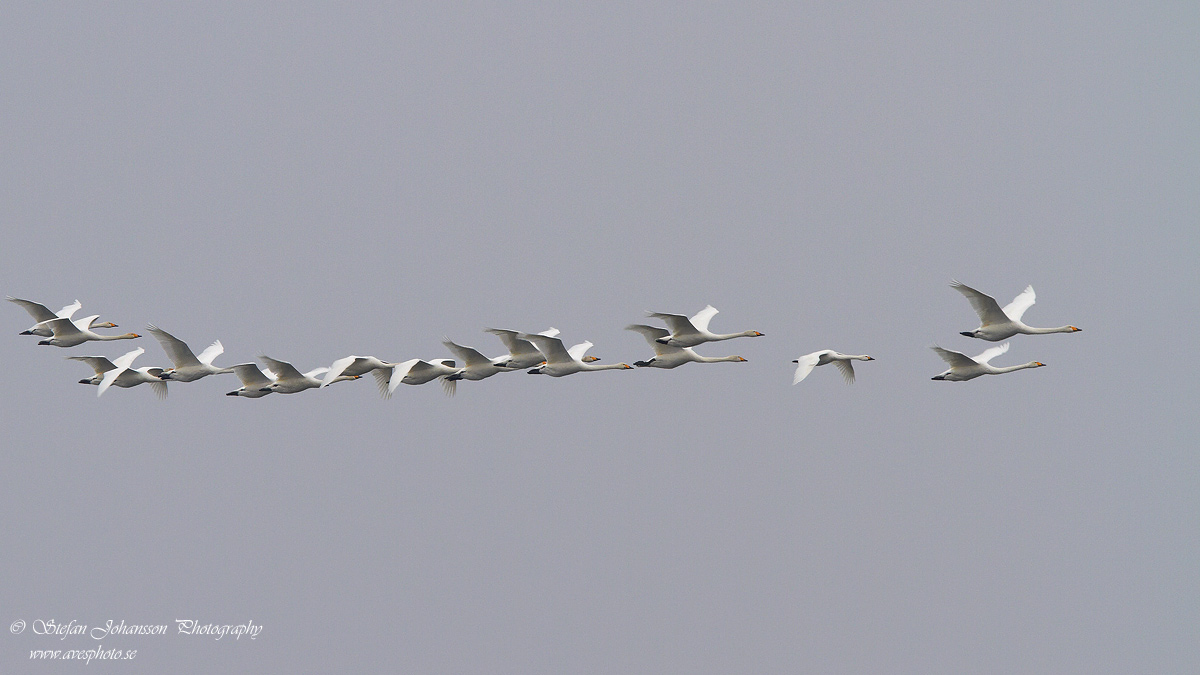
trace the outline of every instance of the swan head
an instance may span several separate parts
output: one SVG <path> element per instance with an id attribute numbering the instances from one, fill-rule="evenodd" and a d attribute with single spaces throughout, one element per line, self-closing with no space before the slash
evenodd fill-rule
<path id="1" fill-rule="evenodd" d="M 737 362 L 746 362 L 749 361 L 745 358 L 740 356 L 736 356 L 734 360 Z"/>
<path id="2" fill-rule="evenodd" d="M 621 369 L 634 369 L 634 367 L 629 365 L 629 364 L 624 363 L 618 364 L 624 367 Z"/>
<path id="3" fill-rule="evenodd" d="M 90 328 L 115 328 L 119 326 L 112 322 L 102 322 L 104 323 L 99 323 L 91 325 Z"/>
<path id="4" fill-rule="evenodd" d="M 870 361 L 875 360 L 874 358 L 868 355 L 863 359 L 862 360 L 866 361 Z"/>
<path id="5" fill-rule="evenodd" d="M 755 337 L 764 336 L 765 334 L 761 332 L 757 331 L 750 331 L 750 336 Z"/>
<path id="6" fill-rule="evenodd" d="M 582 358 L 581 361 L 585 363 L 589 363 L 601 360 L 599 357 L 591 356 L 590 355 Z"/>
<path id="7" fill-rule="evenodd" d="M 1047 365 L 1041 362 L 1033 362 L 1031 366 L 1032 367 L 1043 367 Z"/>
<path id="8" fill-rule="evenodd" d="M 1081 331 L 1081 329 L 1077 327 L 1073 326 L 1069 326 L 1070 332 L 1077 332 Z"/>

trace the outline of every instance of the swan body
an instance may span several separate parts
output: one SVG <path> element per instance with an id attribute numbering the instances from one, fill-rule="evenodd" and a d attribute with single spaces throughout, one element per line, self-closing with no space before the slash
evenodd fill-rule
<path id="1" fill-rule="evenodd" d="M 1040 334 L 1078 332 L 1082 330 L 1072 325 L 1049 328 L 1040 328 L 1028 326 L 1021 321 L 1024 312 L 1036 302 L 1036 295 L 1031 284 L 1009 304 L 1001 308 L 994 298 L 957 281 L 952 281 L 950 286 L 966 297 L 980 318 L 981 326 L 973 331 L 962 331 L 961 335 L 978 338 L 988 341 L 997 342 L 1019 334 L 1035 335 Z"/>
<path id="2" fill-rule="evenodd" d="M 272 392 L 286 394 L 295 393 L 313 388 L 320 388 L 322 381 L 316 378 L 326 373 L 329 368 L 323 367 L 304 373 L 299 372 L 292 364 L 263 355 L 259 357 L 276 378 L 268 384 L 260 388 L 260 391 L 268 393 Z M 353 376 L 341 375 L 333 381 L 340 381 L 357 379 L 361 376 Z"/>
<path id="3" fill-rule="evenodd" d="M 145 367 L 134 369 L 130 367 L 133 360 L 144 351 L 141 347 L 117 359 L 118 364 L 125 358 L 123 367 L 103 356 L 72 356 L 67 359 L 84 362 L 96 372 L 93 377 L 79 380 L 80 384 L 101 385 L 106 389 L 109 385 L 124 388 L 136 386 L 140 384 L 149 384 L 157 397 L 161 399 L 167 396 L 167 384 L 157 377 L 164 369 L 156 367 Z M 111 374 L 108 384 L 104 383 L 106 375 Z M 102 394 L 104 390 L 98 390 L 98 396 Z"/>
<path id="4" fill-rule="evenodd" d="M 146 328 L 158 341 L 174 364 L 174 368 L 165 369 L 160 377 L 164 380 L 188 382 L 213 374 L 234 372 L 231 368 L 219 368 L 212 365 L 212 361 L 223 352 L 223 346 L 219 340 L 215 341 L 196 357 L 186 343 L 154 325 L 150 324 Z"/>
<path id="5" fill-rule="evenodd" d="M 527 340 L 521 339 L 518 331 L 488 328 L 484 331 L 499 337 L 509 351 L 509 356 L 493 359 L 493 364 L 508 370 L 515 370 L 527 368 L 539 365 L 544 361 L 544 357 L 537 347 Z M 537 334 L 548 337 L 556 337 L 559 333 L 558 329 L 552 327 L 544 331 Z"/>
<path id="6" fill-rule="evenodd" d="M 57 318 L 69 318 L 82 306 L 78 299 L 73 304 L 65 306 L 56 313 L 49 310 L 45 305 L 31 301 L 19 299 L 11 296 L 6 296 L 7 300 L 19 305 L 26 310 L 36 322 L 32 327 L 20 333 L 20 335 L 34 335 L 42 337 L 52 337 L 53 333 L 46 323 Z M 92 328 L 109 328 L 118 327 L 114 322 L 100 322 L 96 316 L 87 327 Z"/>
<path id="7" fill-rule="evenodd" d="M 696 354 L 691 347 L 677 347 L 659 342 L 657 339 L 671 335 L 668 330 L 647 325 L 635 324 L 626 327 L 626 329 L 641 333 L 646 339 L 655 352 L 655 356 L 645 361 L 635 361 L 633 365 L 637 367 L 652 367 L 666 369 L 672 369 L 689 362 L 704 363 L 729 362 L 747 362 L 742 356 L 707 357 Z"/>
<path id="8" fill-rule="evenodd" d="M 327 386 L 335 381 L 342 375 L 361 376 L 373 371 L 394 367 L 398 364 L 382 361 L 372 356 L 355 356 L 351 355 L 335 361 L 324 375 L 321 387 Z"/>
<path id="9" fill-rule="evenodd" d="M 543 355 L 545 363 L 528 370 L 528 374 L 544 374 L 553 377 L 561 377 L 580 372 L 598 371 L 603 370 L 632 369 L 633 367 L 625 363 L 599 365 L 593 364 L 598 358 L 585 356 L 586 351 L 594 345 L 588 341 L 575 345 L 568 350 L 559 338 L 533 334 L 520 334 L 520 338 L 532 342 Z"/>
<path id="10" fill-rule="evenodd" d="M 689 319 L 683 315 L 654 312 L 648 312 L 648 316 L 664 321 L 670 329 L 670 335 L 658 338 L 658 342 L 677 347 L 692 347 L 708 342 L 725 340 L 741 337 L 753 337 L 764 336 L 761 332 L 752 330 L 728 334 L 715 334 L 708 330 L 708 325 L 713 316 L 718 313 L 717 309 L 709 305 Z"/>
<path id="11" fill-rule="evenodd" d="M 1009 343 L 1004 343 L 998 346 L 989 348 L 974 358 L 969 357 L 959 352 L 944 349 L 937 346 L 931 348 L 950 365 L 950 369 L 930 379 L 949 381 L 964 381 L 988 374 L 1001 374 L 1029 368 L 1044 367 L 1044 363 L 1036 362 L 1004 367 L 995 367 L 988 364 L 990 360 L 1008 350 Z"/>
<path id="12" fill-rule="evenodd" d="M 92 332 L 88 327 L 100 315 L 93 315 L 74 321 L 67 318 L 55 318 L 44 323 L 52 332 L 52 337 L 39 341 L 38 344 L 62 347 L 72 347 L 88 341 L 105 341 L 140 338 L 141 335 L 134 333 L 128 333 L 117 335 L 102 335 Z"/>
<path id="13" fill-rule="evenodd" d="M 852 360 L 869 361 L 876 359 L 867 355 L 847 355 L 831 350 L 822 350 L 799 357 L 792 362 L 798 364 L 793 379 L 793 385 L 797 384 L 806 378 L 816 366 L 825 365 L 832 363 L 838 368 L 847 384 L 852 384 L 855 380 L 855 375 L 852 364 Z"/>
<path id="14" fill-rule="evenodd" d="M 373 374 L 377 381 L 381 396 L 388 399 L 401 384 L 420 385 L 441 377 L 443 389 L 447 396 L 454 396 L 456 389 L 456 381 L 448 378 L 459 370 L 455 367 L 455 361 L 450 359 L 429 360 L 411 359 L 390 367 L 375 370 Z"/>
<path id="15" fill-rule="evenodd" d="M 234 365 L 231 369 L 243 384 L 241 388 L 227 393 L 226 396 L 238 396 L 250 398 L 258 398 L 266 396 L 273 392 L 269 387 L 274 380 L 274 373 L 268 369 L 264 372 L 253 362 Z"/>

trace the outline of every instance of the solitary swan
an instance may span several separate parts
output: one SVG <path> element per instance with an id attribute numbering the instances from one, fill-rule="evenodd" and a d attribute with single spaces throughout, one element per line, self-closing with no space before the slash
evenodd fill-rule
<path id="1" fill-rule="evenodd" d="M 719 312 L 709 304 L 689 320 L 686 316 L 666 313 L 648 312 L 648 316 L 664 321 L 670 329 L 671 335 L 658 338 L 658 342 L 678 347 L 693 347 L 706 342 L 725 340 L 741 337 L 751 337 L 764 336 L 762 332 L 751 330 L 729 334 L 714 334 L 708 330 L 708 325 L 713 316 Z"/>
<path id="2" fill-rule="evenodd" d="M 51 337 L 53 333 L 46 323 L 57 318 L 69 318 L 82 306 L 78 299 L 73 304 L 65 306 L 56 313 L 51 311 L 44 305 L 31 301 L 19 299 L 11 296 L 6 296 L 7 300 L 23 307 L 37 323 L 28 329 L 20 333 L 20 335 L 34 335 L 42 337 Z M 99 322 L 98 317 L 92 320 L 88 328 L 112 328 L 118 326 L 114 323 L 108 322 Z"/>
<path id="3" fill-rule="evenodd" d="M 634 361 L 634 367 L 652 367 L 666 369 L 671 369 L 690 362 L 705 363 L 728 362 L 747 362 L 742 356 L 707 357 L 696 354 L 691 347 L 677 347 L 661 343 L 657 339 L 671 335 L 668 330 L 646 325 L 634 324 L 626 327 L 626 329 L 641 333 L 654 350 L 656 356 L 644 361 Z"/>
<path id="4" fill-rule="evenodd" d="M 38 342 L 39 345 L 46 345 L 62 347 L 72 347 L 88 341 L 105 341 L 140 338 L 141 335 L 134 333 L 128 333 L 117 335 L 99 335 L 86 328 L 100 315 L 93 315 L 75 321 L 65 318 L 57 318 L 44 323 L 52 332 L 52 337 Z"/>
<path id="5" fill-rule="evenodd" d="M 1070 325 L 1053 328 L 1042 328 L 1030 327 L 1021 321 L 1024 312 L 1035 303 L 1036 296 L 1031 284 L 1008 305 L 1002 309 L 994 298 L 957 281 L 952 281 L 950 286 L 965 296 L 981 319 L 981 326 L 973 331 L 961 331 L 961 335 L 994 342 L 1006 339 L 1017 334 L 1039 334 L 1080 332 L 1080 328 Z"/>
<path id="6" fill-rule="evenodd" d="M 510 370 L 515 370 L 527 368 L 538 365 L 544 361 L 544 357 L 532 343 L 519 337 L 520 332 L 512 330 L 488 328 L 484 331 L 498 336 L 509 351 L 509 357 L 505 359 L 494 359 L 493 363 L 498 366 Z M 558 329 L 552 327 L 544 331 L 537 334 L 548 337 L 556 337 L 559 333 Z"/>
<path id="7" fill-rule="evenodd" d="M 96 374 L 92 377 L 79 380 L 80 384 L 102 385 L 106 374 L 116 371 L 109 383 L 114 386 L 126 388 L 145 383 L 150 385 L 156 396 L 161 399 L 167 397 L 167 383 L 158 378 L 163 369 L 156 367 L 145 367 L 134 369 L 129 367 L 134 359 L 145 351 L 141 347 L 117 359 L 118 362 L 127 357 L 124 367 L 119 366 L 104 356 L 74 356 L 65 358 L 86 363 Z M 97 395 L 103 394 L 102 389 Z"/>
<path id="8" fill-rule="evenodd" d="M 219 368 L 212 365 L 212 361 L 223 352 L 223 346 L 219 340 L 215 341 L 196 357 L 186 343 L 151 323 L 146 329 L 156 338 L 173 362 L 175 367 L 164 370 L 161 379 L 183 382 L 190 382 L 212 374 L 233 372 L 232 368 Z"/>
<path id="9" fill-rule="evenodd" d="M 1042 367 L 1046 364 L 1039 362 L 1031 362 L 1019 365 L 998 368 L 987 364 L 990 360 L 1008 350 L 1009 343 L 1004 343 L 998 346 L 990 348 L 973 358 L 959 352 L 944 349 L 937 346 L 931 348 L 950 365 L 950 369 L 930 379 L 949 381 L 964 381 L 988 374 L 1001 374 L 1029 368 Z"/>
<path id="10" fill-rule="evenodd" d="M 301 373 L 290 363 L 271 358 L 261 354 L 260 359 L 266 364 L 271 372 L 275 375 L 275 379 L 268 384 L 260 388 L 260 392 L 274 392 L 284 394 L 296 393 L 308 389 L 321 387 L 321 381 L 316 377 L 327 372 L 328 368 L 324 367 L 318 368 L 306 373 Z M 360 376 L 343 376 L 338 377 L 335 381 L 358 379 Z"/>
<path id="11" fill-rule="evenodd" d="M 867 355 L 850 355 L 842 354 L 832 350 L 822 350 L 802 356 L 792 362 L 798 364 L 793 379 L 793 385 L 797 384 L 806 378 L 815 367 L 832 363 L 838 368 L 847 384 L 852 384 L 855 380 L 855 375 L 851 360 L 870 361 L 876 359 Z"/>
<path id="12" fill-rule="evenodd" d="M 324 375 L 321 387 L 327 386 L 343 375 L 360 376 L 379 369 L 390 368 L 398 364 L 382 361 L 372 356 L 355 356 L 351 355 L 335 361 Z"/>
<path id="13" fill-rule="evenodd" d="M 543 374 L 555 377 L 560 377 L 580 372 L 623 369 L 632 369 L 633 367 L 625 363 L 598 365 L 591 363 L 599 358 L 585 356 L 586 351 L 592 347 L 593 343 L 586 341 L 566 349 L 560 339 L 542 335 L 520 334 L 520 338 L 533 342 L 545 359 L 545 363 L 527 371 L 530 374 Z"/>
<path id="14" fill-rule="evenodd" d="M 400 384 L 417 385 L 424 384 L 438 378 L 442 379 L 443 389 L 447 396 L 454 396 L 456 389 L 456 381 L 447 378 L 457 372 L 455 361 L 451 359 L 430 360 L 412 359 L 386 368 L 376 369 L 373 374 L 377 381 L 381 396 L 389 399 Z"/>
<path id="15" fill-rule="evenodd" d="M 260 398 L 268 395 L 273 392 L 269 387 L 274 380 L 274 373 L 268 369 L 264 372 L 258 368 L 257 364 L 251 363 L 243 363 L 230 367 L 243 384 L 241 388 L 227 393 L 226 396 L 237 396 L 251 398 Z"/>

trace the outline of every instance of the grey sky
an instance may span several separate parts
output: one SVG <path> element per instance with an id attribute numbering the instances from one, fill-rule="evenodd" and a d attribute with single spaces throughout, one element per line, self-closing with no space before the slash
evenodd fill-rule
<path id="1" fill-rule="evenodd" d="M 179 618 L 265 626 L 255 642 L 165 636 L 107 639 L 102 646 L 139 649 L 135 662 L 90 664 L 98 672 L 818 673 L 1183 673 L 1195 668 L 1200 621 L 1195 379 L 1200 193 L 1200 12 L 1189 6 L 998 4 L 578 6 L 497 3 L 329 6 L 302 4 L 29 4 L 6 8 L 0 26 L 1 292 L 59 307 L 73 300 L 134 332 L 153 322 L 199 349 L 220 338 L 226 366 L 267 354 L 309 370 L 351 353 L 396 359 L 444 357 L 443 335 L 496 356 L 503 346 L 482 328 L 561 329 L 567 344 L 590 339 L 605 363 L 649 356 L 643 337 L 622 329 L 651 310 L 692 314 L 711 302 L 714 331 L 762 330 L 767 336 L 698 347 L 703 355 L 741 354 L 750 362 L 540 378 L 515 373 L 462 384 L 452 400 L 436 384 L 403 388 L 383 402 L 368 381 L 259 400 L 230 399 L 231 374 L 175 385 L 164 402 L 144 387 L 105 393 L 74 384 L 88 369 L 61 357 L 147 348 L 135 365 L 167 364 L 153 339 L 56 349 L 17 335 L 29 317 L 3 302 L 0 485 L 0 620 L 163 623 Z M 962 383 L 930 382 L 944 368 L 930 344 L 975 354 L 990 345 L 958 336 L 978 323 L 951 277 L 1008 301 L 1030 283 L 1039 293 L 1028 324 L 1082 326 L 1079 335 L 1017 336 L 999 366 L 1040 359 L 1050 367 Z M 77 672 L 78 664 L 31 663 L 28 650 L 95 647 L 92 640 L 53 640 L 26 632 L 0 639 L 3 672 Z M 790 359 L 821 348 L 872 355 L 850 388 L 828 367 L 792 388 Z"/>

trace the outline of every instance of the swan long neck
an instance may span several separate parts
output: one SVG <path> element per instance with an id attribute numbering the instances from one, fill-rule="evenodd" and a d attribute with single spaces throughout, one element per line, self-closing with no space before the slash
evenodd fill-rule
<path id="1" fill-rule="evenodd" d="M 132 333 L 125 333 L 127 334 L 115 335 L 101 335 L 96 339 L 108 341 L 111 340 L 132 339 L 140 337 L 138 334 Z"/>
<path id="2" fill-rule="evenodd" d="M 1063 326 L 1051 328 L 1028 327 L 1026 333 L 1027 334 L 1040 334 L 1063 333 L 1070 333 L 1080 330 L 1073 326 L 1067 325 L 1068 326 Z"/>
<path id="3" fill-rule="evenodd" d="M 738 362 L 743 361 L 742 357 L 734 355 L 722 357 L 709 357 L 696 355 L 696 361 L 703 363 L 730 362 Z"/>
<path id="4" fill-rule="evenodd" d="M 992 374 L 1002 374 L 1030 368 L 1038 367 L 1038 362 L 1028 362 L 1028 363 L 1005 367 L 993 368 Z"/>
<path id="5" fill-rule="evenodd" d="M 592 371 L 616 369 L 627 369 L 631 367 L 624 363 L 617 363 L 598 365 L 590 363 L 581 364 L 582 369 Z"/>

